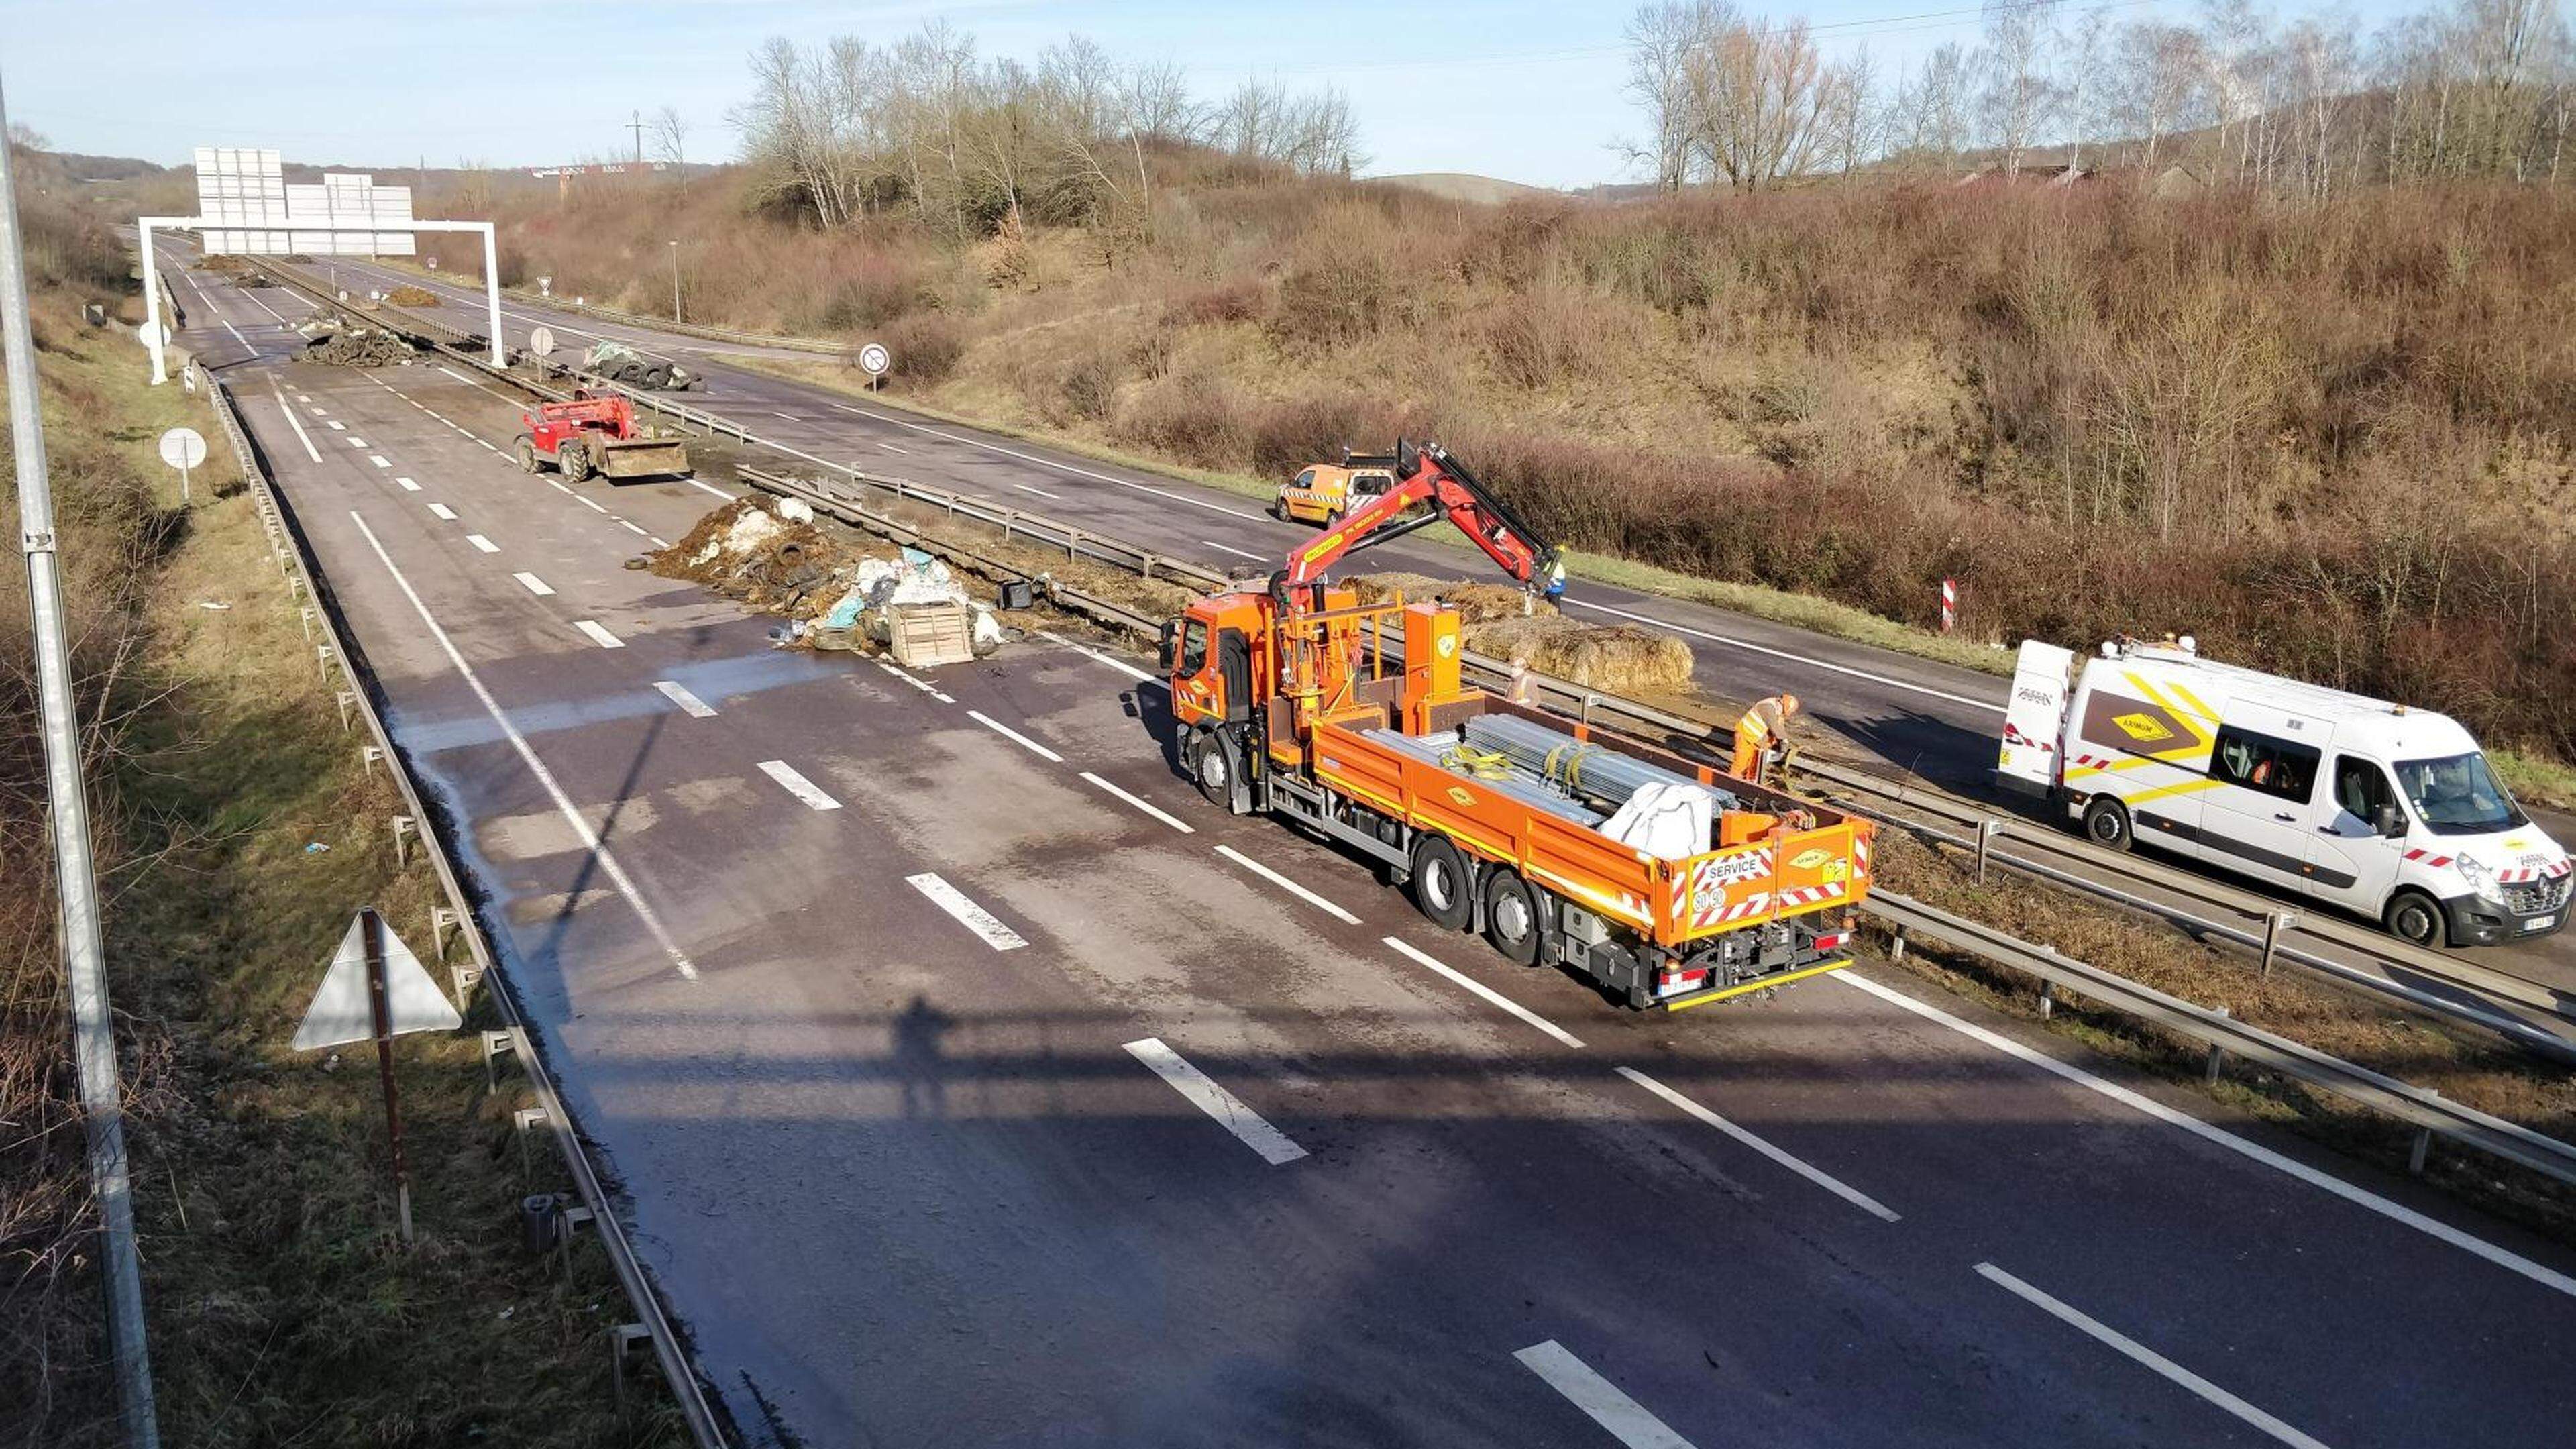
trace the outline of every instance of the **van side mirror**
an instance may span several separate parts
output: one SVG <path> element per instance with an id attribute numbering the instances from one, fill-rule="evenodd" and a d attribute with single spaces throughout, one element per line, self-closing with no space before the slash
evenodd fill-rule
<path id="1" fill-rule="evenodd" d="M 2375 812 L 2373 824 L 2379 836 L 2390 838 L 2403 838 L 2406 833 L 2406 823 L 2400 808 L 2393 803 L 2381 803 Z"/>
<path id="2" fill-rule="evenodd" d="M 1179 620 L 1166 620 L 1161 628 L 1158 655 L 1160 670 L 1166 676 L 1171 675 L 1177 667 L 1178 657 Z"/>

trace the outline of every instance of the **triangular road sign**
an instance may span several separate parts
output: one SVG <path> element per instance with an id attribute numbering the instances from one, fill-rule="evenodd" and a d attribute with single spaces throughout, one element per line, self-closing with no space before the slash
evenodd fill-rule
<path id="1" fill-rule="evenodd" d="M 308 1050 L 375 1039 L 368 985 L 363 915 L 353 919 L 293 1040 L 293 1049 Z M 390 1034 L 457 1029 L 462 1018 L 421 962 L 388 926 L 382 936 Z"/>

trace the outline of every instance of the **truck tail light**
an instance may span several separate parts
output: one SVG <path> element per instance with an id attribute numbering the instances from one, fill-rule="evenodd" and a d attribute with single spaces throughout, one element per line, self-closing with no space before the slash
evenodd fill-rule
<path id="1" fill-rule="evenodd" d="M 1706 968 L 1691 970 L 1679 970 L 1667 967 L 1659 975 L 1657 991 L 1659 995 L 1667 995 L 1679 992 L 1699 989 L 1708 983 L 1709 973 Z"/>
<path id="2" fill-rule="evenodd" d="M 1850 935 L 1849 930 L 1826 934 L 1820 934 L 1813 939 L 1813 946 L 1816 951 L 1823 952 L 1839 949 L 1849 940 Z"/>

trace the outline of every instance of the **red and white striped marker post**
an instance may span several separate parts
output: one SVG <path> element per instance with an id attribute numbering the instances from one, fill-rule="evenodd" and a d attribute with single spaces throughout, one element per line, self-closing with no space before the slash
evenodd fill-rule
<path id="1" fill-rule="evenodd" d="M 1946 634 L 1953 631 L 1956 619 L 1958 591 L 1955 578 L 1945 577 L 1940 584 L 1940 632 Z"/>

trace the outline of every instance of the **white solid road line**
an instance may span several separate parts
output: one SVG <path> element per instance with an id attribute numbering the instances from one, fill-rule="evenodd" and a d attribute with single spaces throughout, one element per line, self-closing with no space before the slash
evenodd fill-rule
<path id="1" fill-rule="evenodd" d="M 1247 559 L 1259 561 L 1265 556 L 1214 541 L 1200 540 L 1202 546 Z"/>
<path id="2" fill-rule="evenodd" d="M 2175 1383 L 2272 1438 L 2295 1449 L 2328 1449 L 2327 1445 L 1991 1263 L 1980 1262 L 1974 1267 L 1977 1273 L 2019 1297 Z"/>
<path id="3" fill-rule="evenodd" d="M 530 572 L 517 572 L 512 576 L 532 593 L 541 596 L 549 596 L 554 594 L 555 590 L 549 586 L 540 578 Z"/>
<path id="4" fill-rule="evenodd" d="M 2159 1120 L 2456 1247 L 2570 1297 L 2576 1297 L 2575 1279 L 2412 1209 L 1979 1026 L 1888 987 L 1844 971 L 1831 977 Z"/>
<path id="5" fill-rule="evenodd" d="M 683 977 L 695 981 L 698 969 L 675 942 L 622 867 L 574 805 L 532 747 L 511 721 L 392 559 L 361 514 L 352 509 L 352 519 L 445 654 L 561 813 L 611 884 L 628 903 Z"/>
<path id="6" fill-rule="evenodd" d="M 1514 1358 L 1541 1378 L 1628 1449 L 1693 1449 L 1693 1445 L 1558 1343 L 1551 1339 L 1516 1352 Z"/>
<path id="7" fill-rule="evenodd" d="M 258 353 L 257 347 L 249 342 L 229 320 L 218 317 L 225 330 L 233 335 L 237 342 L 248 352 L 254 355 Z"/>
<path id="8" fill-rule="evenodd" d="M 1229 845 L 1220 844 L 1216 848 L 1217 852 L 1346 924 L 1358 924 L 1359 918 L 1331 901 L 1255 860 Z"/>
<path id="9" fill-rule="evenodd" d="M 1693 1117 L 1883 1221 L 1891 1223 L 1900 1221 L 1899 1215 L 1873 1199 L 1682 1094 L 1632 1068 L 1620 1066 L 1618 1073 Z"/>
<path id="10" fill-rule="evenodd" d="M 706 483 L 693 477 L 686 480 L 690 485 L 702 491 L 723 499 L 727 501 L 733 501 L 736 495 L 728 493 L 722 489 Z"/>
<path id="11" fill-rule="evenodd" d="M 478 534 L 469 534 L 466 539 L 472 546 L 484 553 L 497 553 L 500 549 L 485 536 Z"/>
<path id="12" fill-rule="evenodd" d="M 674 681 L 663 680 L 654 682 L 654 688 L 670 700 L 685 713 L 693 718 L 706 718 L 715 716 L 717 711 L 687 689 Z"/>
<path id="13" fill-rule="evenodd" d="M 792 422 L 801 422 L 801 419 L 793 415 L 773 410 L 771 415 Z"/>
<path id="14" fill-rule="evenodd" d="M 437 371 L 456 381 L 500 399 L 516 410 L 527 406 L 523 400 L 512 397 L 441 364 L 437 366 Z"/>
<path id="15" fill-rule="evenodd" d="M 1154 675 L 1109 655 L 1044 629 L 1037 629 L 1032 632 L 1057 644 L 1087 656 L 1098 662 L 1105 664 L 1142 682 L 1159 684 L 1163 682 Z"/>
<path id="16" fill-rule="evenodd" d="M 1157 1074 L 1180 1095 L 1219 1123 L 1274 1167 L 1306 1157 L 1306 1151 L 1211 1078 L 1177 1054 L 1159 1039 L 1151 1037 L 1123 1044 L 1124 1049 Z"/>
<path id="17" fill-rule="evenodd" d="M 756 767 L 812 809 L 820 812 L 842 809 L 841 803 L 783 761 L 772 760 L 759 763 Z"/>
<path id="18" fill-rule="evenodd" d="M 1091 772 L 1082 772 L 1079 777 L 1181 833 L 1194 833 L 1194 827 L 1113 783 Z"/>
<path id="19" fill-rule="evenodd" d="M 574 627 L 603 648 L 625 648 L 624 642 L 594 620 L 574 620 Z"/>
<path id="20" fill-rule="evenodd" d="M 604 507 L 588 497 L 576 495 L 576 501 L 582 505 L 602 514 L 609 513 Z"/>
<path id="21" fill-rule="evenodd" d="M 455 521 L 458 516 L 451 508 L 442 503 L 431 503 L 426 506 L 434 516 L 447 521 Z"/>
<path id="22" fill-rule="evenodd" d="M 395 482 L 405 490 L 415 492 L 420 491 L 420 485 L 412 478 L 405 476 L 397 476 Z"/>
<path id="23" fill-rule="evenodd" d="M 616 520 L 620 526 L 639 536 L 649 536 L 643 528 L 627 520 L 621 518 Z"/>
<path id="24" fill-rule="evenodd" d="M 1856 668 L 1830 663 L 1805 654 L 1773 648 L 1705 631 L 1697 628 L 1604 605 L 1568 598 L 1560 603 L 1686 634 L 1732 647 L 1825 670 L 2004 715 L 2004 706 Z"/>
<path id="25" fill-rule="evenodd" d="M 1010 485 L 1021 491 L 1045 498 L 1059 500 L 1062 496 L 1043 489 L 1024 484 L 1015 483 Z"/>
<path id="26" fill-rule="evenodd" d="M 1568 1047 L 1582 1048 L 1582 1041 L 1556 1025 L 1481 983 L 1440 962 L 1400 939 L 1391 936 L 1382 938 L 1386 945 L 1546 1034 Z"/>
<path id="27" fill-rule="evenodd" d="M 1062 755 L 977 711 L 969 709 L 969 717 L 1019 744 L 1052 763 L 1063 763 Z M 912 682 L 928 690 L 927 685 L 918 680 Z"/>
<path id="28" fill-rule="evenodd" d="M 998 952 L 1027 946 L 1026 940 L 935 873 L 923 873 L 907 877 L 907 882 L 956 920 L 966 926 Z"/>
<path id="29" fill-rule="evenodd" d="M 321 461 L 321 456 L 298 418 L 280 395 L 278 399 L 281 410 L 307 453 L 310 460 L 317 463 Z"/>
<path id="30" fill-rule="evenodd" d="M 877 441 L 876 446 L 883 450 L 900 455 L 910 456 L 910 451 L 891 444 Z"/>

